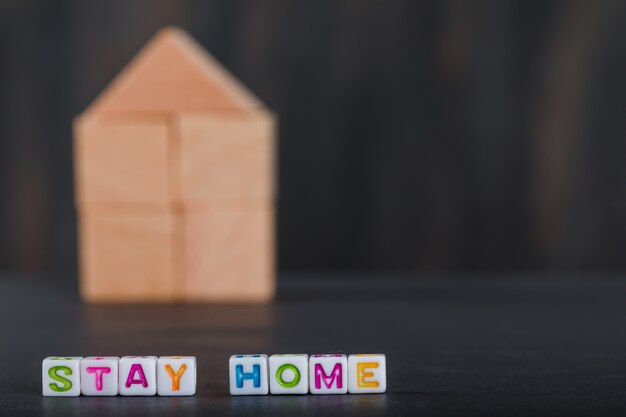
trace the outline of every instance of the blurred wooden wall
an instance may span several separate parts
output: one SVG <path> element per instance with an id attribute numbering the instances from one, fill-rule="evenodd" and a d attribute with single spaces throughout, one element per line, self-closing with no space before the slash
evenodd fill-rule
<path id="1" fill-rule="evenodd" d="M 78 1 L 0 1 L 0 269 L 75 271 L 76 236 L 72 178 L 71 118 L 82 111 L 161 25 L 177 24 L 187 29 L 280 116 L 279 266 L 283 270 L 385 269 L 428 270 L 624 269 L 626 260 L 626 2 L 618 0 L 586 1 L 350 1 Z"/>

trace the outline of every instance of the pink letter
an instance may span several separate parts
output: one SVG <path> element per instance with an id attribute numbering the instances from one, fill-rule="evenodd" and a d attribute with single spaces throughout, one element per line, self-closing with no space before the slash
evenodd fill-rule
<path id="1" fill-rule="evenodd" d="M 323 369 L 322 364 L 317 363 L 315 366 L 315 388 L 320 390 L 321 386 L 321 382 L 323 379 L 326 388 L 330 389 L 333 383 L 333 379 L 337 381 L 337 388 L 342 389 L 342 370 L 343 368 L 341 363 L 336 363 L 330 375 L 331 376 L 326 375 Z"/>
<path id="2" fill-rule="evenodd" d="M 109 367 L 87 367 L 86 370 L 87 373 L 95 373 L 95 386 L 97 391 L 101 391 L 103 388 L 103 374 L 107 374 L 111 372 L 111 368 Z"/>
<path id="3" fill-rule="evenodd" d="M 148 383 L 142 367 L 140 364 L 133 364 L 130 369 L 125 385 L 128 389 L 132 384 L 141 384 L 144 388 L 148 386 Z M 134 379 L 133 377 L 135 373 L 139 374 L 139 379 Z"/>

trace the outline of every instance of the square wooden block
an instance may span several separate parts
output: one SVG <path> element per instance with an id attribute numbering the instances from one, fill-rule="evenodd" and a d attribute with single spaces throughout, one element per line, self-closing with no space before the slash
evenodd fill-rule
<path id="1" fill-rule="evenodd" d="M 252 199 L 272 199 L 274 192 L 274 118 L 270 112 L 260 110 L 255 112 L 241 113 L 181 114 L 177 119 L 176 133 L 179 140 L 181 183 L 180 198 L 185 204 L 212 201 Z"/>
<path id="2" fill-rule="evenodd" d="M 176 299 L 182 278 L 178 268 L 180 255 L 179 250 L 179 216 L 165 208 L 137 212 L 130 210 L 82 212 L 80 218 L 80 287 L 84 300 L 91 301 L 133 302 L 138 301 L 171 301 Z"/>
<path id="3" fill-rule="evenodd" d="M 184 212 L 184 244 L 185 260 L 184 267 L 186 276 L 184 284 L 183 296 L 190 301 L 256 302 L 267 301 L 273 297 L 275 288 L 274 265 L 274 209 L 269 203 L 264 206 L 258 205 L 245 209 L 219 208 L 188 210 Z"/>
<path id="4" fill-rule="evenodd" d="M 168 138 L 170 129 L 165 118 L 130 118 L 83 117 L 76 119 L 74 126 L 75 132 L 74 155 L 75 161 L 76 199 L 79 206 L 94 204 L 164 204 L 171 200 L 169 168 L 171 161 Z"/>

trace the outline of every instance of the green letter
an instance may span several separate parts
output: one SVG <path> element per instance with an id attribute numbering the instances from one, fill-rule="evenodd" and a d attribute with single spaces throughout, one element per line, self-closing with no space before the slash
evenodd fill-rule
<path id="1" fill-rule="evenodd" d="M 49 369 L 48 373 L 49 377 L 63 385 L 60 388 L 58 383 L 50 383 L 49 385 L 50 389 L 56 392 L 64 392 L 70 390 L 72 387 L 72 382 L 64 377 L 57 375 L 57 371 L 61 371 L 67 376 L 72 375 L 72 371 L 69 367 L 65 366 L 54 366 Z"/>
<path id="2" fill-rule="evenodd" d="M 282 364 L 277 370 L 276 375 L 276 379 L 278 383 L 282 386 L 286 388 L 291 388 L 296 386 L 300 381 L 300 373 L 298 369 L 295 365 L 291 364 Z M 283 379 L 282 375 L 284 371 L 290 369 L 294 374 L 293 380 L 288 382 Z"/>

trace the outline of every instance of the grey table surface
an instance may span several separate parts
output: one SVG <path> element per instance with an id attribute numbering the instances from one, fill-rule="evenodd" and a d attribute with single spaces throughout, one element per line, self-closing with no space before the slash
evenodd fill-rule
<path id="1" fill-rule="evenodd" d="M 145 415 L 421 415 L 597 415 L 626 413 L 626 277 L 602 275 L 533 275 L 415 276 L 384 274 L 317 274 L 281 276 L 277 301 L 267 305 L 87 305 L 80 302 L 74 285 L 58 283 L 74 281 L 43 276 L 37 277 L 0 274 L 0 415 L 113 415 L 122 416 Z M 237 353 L 320 353 L 337 351 L 387 354 L 388 393 L 371 395 L 231 397 L 228 393 L 228 356 Z M 198 357 L 198 391 L 194 397 L 93 397 L 57 398 L 41 396 L 41 360 L 47 355 L 129 355 L 133 354 L 194 355 Z"/>

